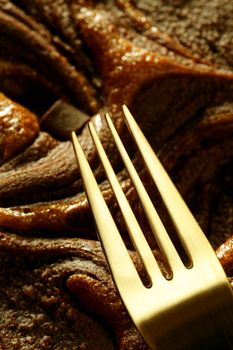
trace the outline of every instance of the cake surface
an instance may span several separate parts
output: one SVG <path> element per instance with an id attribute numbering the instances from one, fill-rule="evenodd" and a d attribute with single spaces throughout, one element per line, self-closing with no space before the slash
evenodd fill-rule
<path id="1" fill-rule="evenodd" d="M 97 130 L 115 169 L 119 180 L 129 201 L 136 212 L 148 240 L 152 241 L 150 232 L 131 182 L 119 159 L 105 122 L 104 113 L 109 112 L 153 200 L 160 203 L 145 169 L 133 145 L 122 118 L 122 104 L 126 104 L 132 112 L 210 241 L 231 282 L 233 277 L 233 57 L 233 1 L 175 0 L 100 1 L 82 0 L 0 0 L 0 239 L 0 349 L 69 349 L 92 350 L 99 349 L 142 350 L 147 348 L 128 316 L 115 289 L 97 238 L 91 213 L 82 185 L 69 135 L 71 129 L 75 129 L 87 157 L 93 169 L 103 194 L 138 267 L 142 268 L 128 238 L 125 226 L 91 140 L 86 123 L 91 119 Z M 154 244 L 154 251 L 162 265 L 160 253 Z"/>

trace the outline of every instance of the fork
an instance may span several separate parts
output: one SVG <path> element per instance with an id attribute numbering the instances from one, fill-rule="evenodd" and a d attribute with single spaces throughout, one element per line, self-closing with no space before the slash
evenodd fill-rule
<path id="1" fill-rule="evenodd" d="M 163 275 L 148 243 L 132 210 L 122 190 L 92 122 L 89 123 L 89 130 L 124 219 L 131 239 L 149 277 L 150 284 L 145 287 L 138 273 L 100 190 L 90 167 L 74 132 L 72 132 L 73 145 L 87 197 L 92 210 L 98 233 L 112 276 L 124 304 L 132 320 L 144 339 L 151 349 L 163 350 L 204 349 L 233 349 L 233 292 L 225 274 L 210 244 L 148 142 L 125 104 L 123 110 L 126 123 L 142 157 L 147 169 L 157 188 L 174 224 L 179 238 L 191 262 L 188 267 L 184 264 L 133 165 L 109 115 L 106 113 L 106 121 L 119 152 L 136 190 L 158 245 L 172 272 L 171 276 L 167 278 Z"/>

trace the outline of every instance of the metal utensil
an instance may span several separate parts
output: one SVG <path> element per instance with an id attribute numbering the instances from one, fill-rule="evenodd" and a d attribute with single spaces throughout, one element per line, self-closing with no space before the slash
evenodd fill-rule
<path id="1" fill-rule="evenodd" d="M 127 107 L 123 106 L 125 120 L 148 170 L 165 204 L 173 222 L 180 240 L 191 261 L 191 265 L 187 268 L 182 261 L 152 203 L 123 145 L 110 117 L 106 114 L 106 120 L 123 161 L 133 182 L 158 244 L 172 271 L 172 278 L 166 279 L 161 272 L 153 253 L 123 192 L 92 123 L 89 123 L 90 132 L 109 181 L 117 200 L 127 226 L 130 236 L 147 272 L 150 279 L 150 286 L 145 286 L 142 282 L 130 257 L 107 206 L 80 145 L 74 132 L 72 134 L 74 148 L 86 192 L 94 217 L 99 235 L 112 275 L 122 299 L 134 323 L 145 340 L 152 349 L 172 350 L 193 349 L 233 348 L 233 293 L 225 274 L 211 246 L 143 134 Z"/>

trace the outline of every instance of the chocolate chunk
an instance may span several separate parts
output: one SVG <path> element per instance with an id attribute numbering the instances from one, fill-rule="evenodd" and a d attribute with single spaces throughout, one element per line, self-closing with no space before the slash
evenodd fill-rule
<path id="1" fill-rule="evenodd" d="M 42 117 L 41 122 L 41 127 L 48 132 L 53 136 L 60 140 L 66 140 L 70 139 L 70 134 L 72 130 L 79 132 L 83 127 L 90 119 L 90 117 L 72 105 L 62 100 L 57 100 L 51 107 Z"/>

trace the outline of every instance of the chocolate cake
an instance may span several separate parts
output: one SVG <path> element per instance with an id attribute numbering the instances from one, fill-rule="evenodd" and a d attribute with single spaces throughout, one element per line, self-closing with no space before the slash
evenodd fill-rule
<path id="1" fill-rule="evenodd" d="M 169 273 L 152 238 L 132 184 L 119 158 L 105 122 L 104 113 L 109 112 L 153 200 L 159 204 L 159 199 L 126 129 L 122 115 L 122 104 L 126 104 L 132 112 L 209 239 L 233 286 L 233 49 L 233 2 L 229 0 L 134 0 L 33 0 L 0 0 L 0 246 L 0 349 L 107 350 L 143 350 L 148 348 L 135 328 L 121 302 L 113 283 L 97 237 L 90 209 L 84 193 L 69 134 L 71 129 L 75 129 L 105 198 L 142 276 L 143 269 L 127 235 L 124 223 L 98 158 L 86 125 L 89 119 L 94 123 L 127 197 L 135 211 L 144 230 L 165 273 Z"/>

